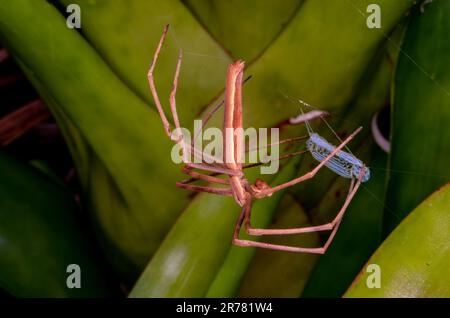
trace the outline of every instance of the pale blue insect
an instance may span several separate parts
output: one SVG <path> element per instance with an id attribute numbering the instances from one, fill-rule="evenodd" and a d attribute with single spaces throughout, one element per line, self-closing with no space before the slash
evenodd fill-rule
<path id="1" fill-rule="evenodd" d="M 337 174 L 345 178 L 354 179 L 358 179 L 362 171 L 363 174 L 360 181 L 367 182 L 370 178 L 370 172 L 369 168 L 365 166 L 363 162 L 350 153 L 341 150 L 324 164 L 324 165 Z M 327 140 L 316 133 L 314 133 L 306 118 L 305 123 L 310 137 L 309 138 L 306 143 L 306 148 L 317 161 L 322 162 L 336 147 L 328 142 Z M 311 107 L 310 105 L 300 100 L 299 101 L 309 107 Z M 325 120 L 324 121 L 330 129 L 332 129 Z M 303 116 L 303 110 L 301 110 Z"/>
<path id="2" fill-rule="evenodd" d="M 367 182 L 370 178 L 370 169 L 364 165 L 362 161 L 358 159 L 353 155 L 341 150 L 324 164 L 324 165 L 337 174 L 345 178 L 359 178 L 361 171 L 363 171 L 362 182 Z M 316 133 L 312 133 L 306 143 L 307 149 L 315 159 L 321 162 L 333 151 L 336 147 L 320 136 Z"/>

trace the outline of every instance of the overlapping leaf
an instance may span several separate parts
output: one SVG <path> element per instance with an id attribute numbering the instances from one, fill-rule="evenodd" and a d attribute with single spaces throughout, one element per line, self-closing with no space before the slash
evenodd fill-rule
<path id="1" fill-rule="evenodd" d="M 390 235 L 370 259 L 367 264 L 376 264 L 378 269 L 377 274 L 372 270 L 368 272 L 366 266 L 362 268 L 361 272 L 344 297 L 450 297 L 450 234 L 448 230 L 450 226 L 450 216 L 449 212 L 450 200 L 450 186 L 446 185 L 431 195 L 410 213 Z M 367 284 L 368 280 L 372 284 L 377 281 L 374 275 L 379 275 L 379 288 L 368 288 L 373 286 Z"/>

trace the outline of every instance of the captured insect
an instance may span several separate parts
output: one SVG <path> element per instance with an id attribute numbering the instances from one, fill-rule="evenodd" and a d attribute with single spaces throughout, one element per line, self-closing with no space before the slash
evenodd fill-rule
<path id="1" fill-rule="evenodd" d="M 369 180 L 370 176 L 369 170 L 361 161 L 351 154 L 341 150 L 361 131 L 362 127 L 358 128 L 336 147 L 312 131 L 307 120 L 320 116 L 321 112 L 304 114 L 303 118 L 297 118 L 296 123 L 305 122 L 309 135 L 306 152 L 310 152 L 319 163 L 310 171 L 290 181 L 271 187 L 265 181 L 258 179 L 252 185 L 245 177 L 242 164 L 238 159 L 242 156 L 241 149 L 243 135 L 238 133 L 224 134 L 224 162 L 211 162 L 191 163 L 183 160 L 185 165 L 182 171 L 192 178 L 178 183 L 177 186 L 193 191 L 204 192 L 233 197 L 242 210 L 235 225 L 232 240 L 233 244 L 240 246 L 255 247 L 294 252 L 323 254 L 332 242 L 344 214 L 347 208 L 362 182 Z M 264 229 L 251 227 L 251 210 L 253 200 L 268 197 L 276 192 L 313 178 L 324 165 L 343 177 L 351 179 L 349 190 L 344 203 L 333 220 L 325 224 L 307 227 L 280 229 Z M 175 98 L 182 57 L 182 51 L 180 50 L 169 100 L 170 108 L 176 130 L 172 131 L 171 126 L 164 112 L 155 86 L 153 74 L 158 57 L 169 27 L 166 25 L 155 52 L 148 74 L 149 86 L 167 136 L 180 145 L 184 154 L 188 153 L 201 160 L 209 155 L 191 145 L 184 142 L 178 117 Z M 242 129 L 243 124 L 242 111 L 242 90 L 244 66 L 244 62 L 239 60 L 229 65 L 227 73 L 225 93 L 225 102 L 219 105 L 225 107 L 223 126 L 223 132 L 231 130 L 235 132 Z M 268 243 L 243 239 L 239 237 L 240 230 L 243 223 L 246 231 L 249 235 L 259 236 L 266 235 L 283 235 L 325 231 L 332 231 L 326 242 L 322 247 L 299 247 Z M 206 186 L 194 185 L 190 183 L 198 180 L 208 181 L 210 185 Z M 206 122 L 218 108 L 217 107 L 205 116 Z M 279 144 L 300 139 L 300 137 L 280 141 Z M 225 179 L 218 177 L 218 175 L 226 175 Z"/>
<path id="2" fill-rule="evenodd" d="M 325 163 L 325 166 L 337 174 L 345 178 L 352 179 L 357 179 L 362 172 L 362 182 L 367 182 L 370 178 L 370 172 L 369 168 L 365 166 L 363 162 L 350 153 L 344 151 L 340 151 Z M 326 139 L 313 131 L 308 121 L 309 119 L 305 117 L 304 121 L 309 135 L 309 138 L 306 143 L 306 147 L 313 157 L 315 159 L 320 162 L 324 160 L 336 147 L 328 142 Z M 310 107 L 313 107 L 300 100 L 298 101 Z M 302 115 L 303 117 L 303 111 L 301 108 Z"/>

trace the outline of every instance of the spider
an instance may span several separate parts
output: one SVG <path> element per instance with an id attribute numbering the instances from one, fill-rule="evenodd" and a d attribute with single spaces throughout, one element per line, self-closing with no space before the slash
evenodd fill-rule
<path id="1" fill-rule="evenodd" d="M 243 166 L 238 159 L 242 154 L 242 149 L 237 145 L 243 145 L 240 134 L 224 134 L 224 157 L 231 159 L 223 163 L 208 163 L 204 161 L 197 163 L 184 162 L 183 172 L 192 178 L 175 184 L 189 190 L 233 197 L 236 202 L 242 209 L 234 228 L 232 239 L 233 244 L 244 247 L 253 247 L 301 253 L 308 253 L 323 254 L 332 242 L 347 208 L 361 184 L 369 179 L 370 175 L 369 169 L 358 159 L 352 155 L 342 150 L 363 127 L 358 128 L 337 146 L 333 146 L 320 136 L 314 133 L 306 122 L 309 135 L 307 143 L 307 149 L 319 163 L 311 170 L 303 175 L 281 184 L 272 187 L 262 180 L 258 179 L 252 184 L 247 180 L 243 171 Z M 251 209 L 253 200 L 268 197 L 276 192 L 313 178 L 324 165 L 344 177 L 351 179 L 350 186 L 345 201 L 335 217 L 331 222 L 320 225 L 296 228 L 274 229 L 264 229 L 251 227 Z M 162 121 L 167 136 L 181 146 L 184 154 L 189 153 L 198 158 L 204 158 L 209 156 L 193 146 L 184 142 L 176 107 L 176 94 L 180 68 L 182 60 L 182 50 L 180 49 L 171 92 L 169 100 L 172 117 L 176 129 L 172 131 L 171 126 L 164 112 L 155 86 L 153 74 L 156 63 L 170 25 L 166 25 L 156 49 L 148 73 L 149 86 L 157 109 Z M 244 66 L 244 62 L 239 60 L 229 65 L 227 73 L 224 103 L 220 104 L 225 106 L 223 130 L 242 128 L 242 90 Z M 271 235 L 284 235 L 325 231 L 332 231 L 324 245 L 320 247 L 296 247 L 242 239 L 238 236 L 243 223 L 247 233 L 254 236 Z M 206 186 L 192 185 L 191 182 L 199 180 L 207 181 L 210 185 Z M 208 113 L 205 118 L 204 123 L 208 120 L 212 113 Z M 226 179 L 216 177 L 221 174 L 227 175 Z M 214 185 L 225 185 L 226 187 L 214 187 Z"/>

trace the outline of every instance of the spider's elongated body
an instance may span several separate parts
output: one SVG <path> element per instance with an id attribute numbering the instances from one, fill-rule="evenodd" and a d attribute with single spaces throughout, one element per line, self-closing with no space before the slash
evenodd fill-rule
<path id="1" fill-rule="evenodd" d="M 318 165 L 308 172 L 287 182 L 272 187 L 258 178 L 253 185 L 246 179 L 240 159 L 244 150 L 239 146 L 243 144 L 243 135 L 236 132 L 243 130 L 242 105 L 242 90 L 244 66 L 244 61 L 237 61 L 230 64 L 228 68 L 225 93 L 225 102 L 219 105 L 225 105 L 223 127 L 223 132 L 231 130 L 232 134 L 224 134 L 224 163 L 209 163 L 205 161 L 193 164 L 185 161 L 185 165 L 182 171 L 192 178 L 176 183 L 178 187 L 194 191 L 211 193 L 219 195 L 232 196 L 242 209 L 235 226 L 232 240 L 233 244 L 240 246 L 259 247 L 269 249 L 303 253 L 324 253 L 332 241 L 348 206 L 356 193 L 362 181 L 369 178 L 368 170 L 358 159 L 342 150 L 362 128 L 358 128 L 336 147 L 330 144 L 324 139 L 317 135 L 313 134 L 307 120 L 312 119 L 310 115 L 301 116 L 309 131 L 309 149 L 300 153 L 310 152 L 319 161 Z M 276 192 L 313 178 L 324 165 L 345 177 L 351 178 L 349 190 L 344 203 L 333 220 L 325 224 L 306 227 L 282 229 L 267 229 L 253 228 L 251 224 L 251 209 L 253 200 L 268 197 Z M 314 248 L 289 246 L 242 239 L 238 236 L 243 223 L 248 235 L 279 235 L 326 231 L 332 232 L 323 246 Z M 148 74 L 149 85 L 157 109 L 162 121 L 167 136 L 181 146 L 183 153 L 191 153 L 200 158 L 207 155 L 192 145 L 183 143 L 183 134 L 173 134 L 171 126 L 164 112 L 155 86 L 153 73 L 160 51 L 168 30 L 168 24 L 164 30 L 154 55 Z M 182 52 L 180 51 L 169 101 L 174 125 L 181 132 L 175 98 L 182 57 Z M 198 180 L 207 181 L 210 185 L 204 186 L 190 184 Z M 280 141 L 279 144 L 303 139 L 303 136 Z M 218 108 L 216 107 L 213 111 L 205 116 L 204 124 Z M 216 176 L 224 173 L 228 178 L 224 179 Z"/>
<path id="2" fill-rule="evenodd" d="M 363 172 L 362 182 L 367 182 L 370 178 L 370 169 L 364 165 L 362 161 L 346 151 L 341 151 L 325 163 L 325 166 L 337 174 L 345 178 L 351 179 L 356 178 Z M 316 160 L 320 162 L 324 160 L 336 147 L 328 142 L 328 141 L 316 133 L 312 133 L 306 143 L 307 149 Z"/>

